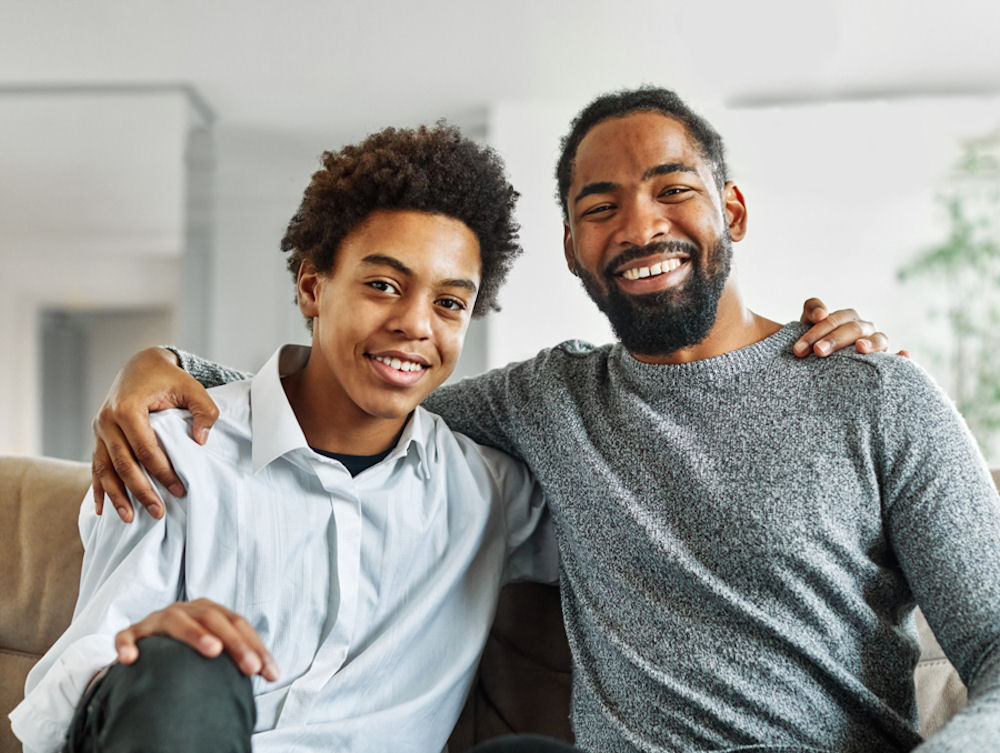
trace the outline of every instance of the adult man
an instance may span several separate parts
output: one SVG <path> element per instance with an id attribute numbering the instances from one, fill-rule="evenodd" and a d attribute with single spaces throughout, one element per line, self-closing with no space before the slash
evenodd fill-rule
<path id="1" fill-rule="evenodd" d="M 519 247 L 513 211 L 515 196 L 496 154 L 444 126 L 412 131 L 385 130 L 337 153 L 327 153 L 283 239 L 302 312 L 312 332 L 312 348 L 281 347 L 251 382 L 235 382 L 214 391 L 221 419 L 204 449 L 187 440 L 191 419 L 177 410 L 156 416 L 157 435 L 193 492 L 185 504 L 161 489 L 168 513 L 157 520 L 143 513 L 129 526 L 112 516 L 95 517 L 91 498 L 84 501 L 80 525 L 86 549 L 79 600 L 71 626 L 29 675 L 26 698 L 10 718 L 27 751 L 250 751 L 276 751 L 440 751 L 454 726 L 478 662 L 503 580 L 520 577 L 555 580 L 556 555 L 539 490 L 521 463 L 450 432 L 441 420 L 417 406 L 454 370 L 471 315 L 488 311 Z"/>
<path id="2" fill-rule="evenodd" d="M 597 349 L 564 345 L 487 377 L 437 392 L 428 403 L 460 431 L 524 457 L 542 484 L 555 518 L 560 547 L 564 614 L 574 661 L 573 720 L 578 742 L 587 750 L 749 750 L 904 751 L 919 745 L 910 673 L 917 656 L 910 615 L 916 600 L 970 688 L 971 705 L 921 751 L 992 751 L 1000 737 L 1000 503 L 981 457 L 949 401 L 905 358 L 848 354 L 826 360 L 796 360 L 791 351 L 802 327 L 773 323 L 747 310 L 728 274 L 731 243 L 746 233 L 747 211 L 740 189 L 727 178 L 721 138 L 669 91 L 639 90 L 598 98 L 580 114 L 565 140 L 557 174 L 566 221 L 565 252 L 568 265 L 609 318 L 623 344 Z"/>
<path id="3" fill-rule="evenodd" d="M 574 657 L 574 726 L 579 744 L 587 750 L 908 750 L 918 742 L 910 682 L 916 640 L 907 631 L 913 588 L 927 605 L 970 680 L 992 682 L 992 657 L 968 636 L 990 622 L 981 612 L 997 581 L 995 563 L 977 561 L 986 542 L 977 538 L 959 562 L 974 575 L 969 585 L 932 572 L 956 546 L 949 510 L 933 509 L 932 520 L 922 521 L 919 506 L 934 507 L 934 492 L 948 484 L 934 470 L 961 470 L 968 495 L 959 510 L 988 520 L 988 536 L 1000 532 L 995 495 L 967 438 L 940 396 L 904 360 L 797 360 L 791 351 L 803 328 L 771 323 L 747 310 L 728 274 L 731 243 L 746 232 L 746 210 L 740 190 L 727 180 L 720 139 L 671 92 L 644 89 L 600 98 L 582 112 L 566 140 L 558 174 L 566 216 L 565 251 L 568 264 L 610 319 L 622 343 L 598 348 L 568 342 L 527 361 L 438 391 L 428 402 L 462 430 L 523 457 L 538 476 L 552 509 L 560 546 L 564 615 Z M 899 435 L 876 420 L 882 405 L 901 415 Z M 962 743 L 995 739 L 993 719 L 973 736 L 950 736 Z M 942 616 L 956 603 L 971 620 L 950 623 Z M 930 448 L 928 428 L 946 435 L 947 448 Z M 915 409 L 931 411 L 931 426 L 915 426 Z M 973 711 L 957 724 L 978 725 Z"/>

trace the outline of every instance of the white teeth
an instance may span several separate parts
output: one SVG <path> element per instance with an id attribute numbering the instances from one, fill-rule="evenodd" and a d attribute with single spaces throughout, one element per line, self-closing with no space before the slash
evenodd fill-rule
<path id="1" fill-rule="evenodd" d="M 682 263 L 681 259 L 674 257 L 663 262 L 654 264 L 649 267 L 628 268 L 621 275 L 628 280 L 634 280 L 642 278 L 646 278 L 670 272 L 678 268 Z"/>
<path id="2" fill-rule="evenodd" d="M 404 361 L 398 358 L 390 358 L 379 356 L 373 356 L 374 359 L 387 365 L 394 369 L 406 372 L 421 370 L 423 368 L 419 363 L 408 361 Z"/>

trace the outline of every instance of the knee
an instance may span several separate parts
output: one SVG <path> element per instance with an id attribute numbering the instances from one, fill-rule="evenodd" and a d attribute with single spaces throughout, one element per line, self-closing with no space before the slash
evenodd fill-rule
<path id="1" fill-rule="evenodd" d="M 124 676 L 132 675 L 126 683 L 133 695 L 154 694 L 159 706 L 169 702 L 171 698 L 182 699 L 192 696 L 199 698 L 211 697 L 218 694 L 243 693 L 251 694 L 249 679 L 243 675 L 226 654 L 211 658 L 205 657 L 189 646 L 165 635 L 153 635 L 138 641 L 138 658 L 131 665 L 121 666 L 116 670 Z"/>
<path id="2" fill-rule="evenodd" d="M 207 659 L 188 646 L 166 636 L 150 636 L 138 642 L 139 656 L 131 665 L 114 665 L 98 689 L 102 711 L 100 718 L 99 749 L 107 751 L 214 751 L 249 751 L 256 714 L 250 681 L 225 654 Z"/>

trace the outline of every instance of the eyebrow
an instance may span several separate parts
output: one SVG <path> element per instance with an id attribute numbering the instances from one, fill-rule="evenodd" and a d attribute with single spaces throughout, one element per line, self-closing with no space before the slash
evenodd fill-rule
<path id="1" fill-rule="evenodd" d="M 641 177 L 643 181 L 659 176 L 680 172 L 689 173 L 698 172 L 692 167 L 679 162 L 672 162 L 660 164 L 646 170 Z M 589 183 L 583 187 L 573 200 L 575 204 L 590 194 L 609 193 L 618 188 L 618 184 L 607 181 Z"/>
<path id="2" fill-rule="evenodd" d="M 679 162 L 671 162 L 658 165 L 645 171 L 643 175 L 643 180 L 647 180 L 654 177 L 680 172 L 697 174 L 697 171 L 692 167 Z"/>
<path id="3" fill-rule="evenodd" d="M 397 259 L 393 257 L 381 254 L 371 254 L 366 256 L 362 259 L 362 263 L 377 266 L 388 266 L 396 270 L 407 277 L 413 277 L 414 273 L 412 269 Z M 472 293 L 476 293 L 478 289 L 475 283 L 471 280 L 464 278 L 456 278 L 443 280 L 439 284 L 444 287 L 455 287 L 465 289 Z"/>

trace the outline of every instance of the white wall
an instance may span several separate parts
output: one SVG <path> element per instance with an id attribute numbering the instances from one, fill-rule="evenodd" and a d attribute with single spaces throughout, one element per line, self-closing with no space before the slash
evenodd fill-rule
<path id="1" fill-rule="evenodd" d="M 84 258 L 68 252 L 33 256 L 29 258 L 3 255 L 0 276 L 0 351 L 4 353 L 4 368 L 0 369 L 0 452 L 21 454 L 38 452 L 40 445 L 39 353 L 37 340 L 39 311 L 44 308 L 74 308 L 82 310 L 120 306 L 136 308 L 153 307 L 174 308 L 178 293 L 178 264 L 174 257 L 125 258 Z M 149 344 L 174 338 L 172 331 L 161 331 Z"/>
<path id="2" fill-rule="evenodd" d="M 43 308 L 86 310 L 111 308 L 176 307 L 179 294 L 178 278 L 184 233 L 184 147 L 189 115 L 185 99 L 177 93 L 137 94 L 38 92 L 0 96 L 0 144 L 17 146 L 0 150 L 0 240 L 0 347 L 5 366 L 0 371 L 0 452 L 27 453 L 39 451 L 40 419 L 37 336 L 39 311 Z M 172 339 L 175 333 L 165 327 L 156 339 Z"/>
<path id="3" fill-rule="evenodd" d="M 214 132 L 216 162 L 215 179 L 213 294 L 211 304 L 211 349 L 206 355 L 238 368 L 251 370 L 261 366 L 277 345 L 287 340 L 308 341 L 308 334 L 292 301 L 294 289 L 279 242 L 312 174 L 319 166 L 319 155 L 333 144 L 325 143 L 320 135 L 305 133 L 281 133 L 228 127 L 221 123 Z"/>

